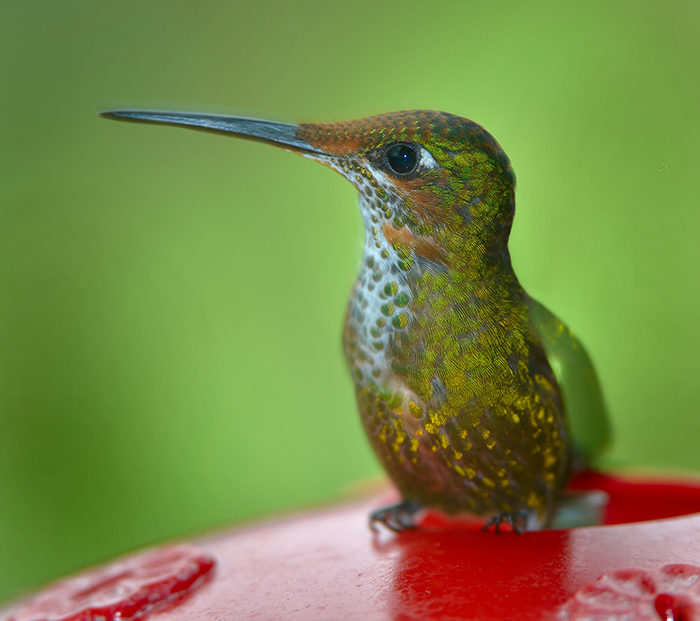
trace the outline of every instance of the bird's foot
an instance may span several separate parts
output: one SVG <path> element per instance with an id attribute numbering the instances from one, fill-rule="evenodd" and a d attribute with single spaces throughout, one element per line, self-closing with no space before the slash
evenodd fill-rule
<path id="1" fill-rule="evenodd" d="M 501 524 L 505 523 L 509 523 L 516 534 L 521 534 L 527 530 L 530 513 L 524 509 L 523 511 L 509 512 L 500 512 L 493 516 L 486 522 L 482 528 L 482 531 L 487 531 L 492 526 L 494 526 L 494 531 L 497 535 L 501 535 Z"/>
<path id="2" fill-rule="evenodd" d="M 419 505 L 409 501 L 401 501 L 401 502 L 383 507 L 371 512 L 369 518 L 369 526 L 372 531 L 378 532 L 377 523 L 380 523 L 392 531 L 399 532 L 416 528 L 415 515 L 423 508 Z"/>

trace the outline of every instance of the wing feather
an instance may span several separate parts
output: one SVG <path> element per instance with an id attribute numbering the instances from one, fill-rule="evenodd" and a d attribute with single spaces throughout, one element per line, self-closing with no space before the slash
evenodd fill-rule
<path id="1" fill-rule="evenodd" d="M 545 307 L 530 297 L 528 303 L 532 323 L 542 342 L 549 362 L 556 376 L 562 390 L 572 436 L 575 462 L 583 459 L 586 465 L 591 465 L 603 452 L 610 442 L 611 430 L 607 410 L 594 366 L 588 354 L 583 346 L 566 325 Z"/>

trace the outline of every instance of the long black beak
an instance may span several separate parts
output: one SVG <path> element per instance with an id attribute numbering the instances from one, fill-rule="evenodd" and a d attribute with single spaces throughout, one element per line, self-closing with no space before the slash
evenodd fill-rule
<path id="1" fill-rule="evenodd" d="M 228 135 L 270 144 L 276 146 L 303 154 L 324 155 L 324 153 L 297 136 L 299 126 L 297 125 L 240 117 L 210 114 L 127 109 L 100 112 L 99 116 L 116 120 L 155 124 L 160 124 L 186 127 L 198 130 Z"/>

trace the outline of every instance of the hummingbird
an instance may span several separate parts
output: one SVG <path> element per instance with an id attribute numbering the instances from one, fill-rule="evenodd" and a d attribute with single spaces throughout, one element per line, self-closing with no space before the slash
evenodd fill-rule
<path id="1" fill-rule="evenodd" d="M 117 120 L 187 127 L 271 144 L 323 164 L 339 173 L 357 188 L 365 238 L 362 264 L 348 301 L 343 334 L 344 353 L 354 384 L 361 423 L 377 458 L 398 489 L 401 501 L 371 512 L 370 528 L 382 524 L 395 532 L 418 527 L 423 510 L 436 510 L 449 516 L 467 514 L 484 518 L 484 529 L 510 524 L 515 533 L 547 527 L 572 471 L 592 462 L 604 450 L 610 434 L 607 413 L 593 364 L 577 337 L 552 313 L 526 293 L 515 274 L 507 245 L 515 211 L 515 177 L 510 161 L 496 140 L 480 124 L 452 114 L 425 110 L 389 113 L 350 122 L 293 124 L 214 114 L 124 109 L 101 112 L 101 116 Z"/>

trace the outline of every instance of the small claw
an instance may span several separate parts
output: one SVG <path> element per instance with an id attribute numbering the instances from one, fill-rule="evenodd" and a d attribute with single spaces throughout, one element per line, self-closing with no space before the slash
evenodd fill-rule
<path id="1" fill-rule="evenodd" d="M 369 518 L 369 527 L 374 532 L 378 532 L 377 523 L 381 523 L 389 529 L 395 532 L 399 532 L 416 528 L 415 516 L 422 508 L 418 505 L 409 501 L 403 501 L 395 504 L 386 506 L 371 512 Z"/>
<path id="2" fill-rule="evenodd" d="M 492 526 L 494 526 L 494 532 L 498 535 L 502 534 L 501 528 L 501 524 L 505 522 L 509 523 L 516 534 L 523 534 L 527 529 L 529 515 L 528 511 L 522 510 L 524 511 L 510 512 L 500 512 L 488 519 L 482 528 L 482 531 L 487 531 Z"/>

